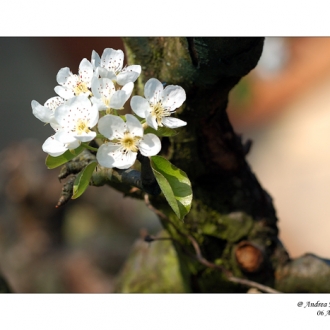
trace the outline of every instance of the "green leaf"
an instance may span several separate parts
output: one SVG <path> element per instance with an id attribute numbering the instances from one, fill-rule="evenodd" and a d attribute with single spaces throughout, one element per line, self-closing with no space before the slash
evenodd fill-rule
<path id="1" fill-rule="evenodd" d="M 164 126 L 165 127 L 158 127 L 158 129 L 156 130 L 149 126 L 144 130 L 144 134 L 152 133 L 158 136 L 163 137 L 161 136 L 168 137 L 174 136 L 178 134 L 178 132 L 173 129 L 169 128 Z"/>
<path id="2" fill-rule="evenodd" d="M 193 195 L 190 181 L 187 176 L 185 172 L 176 167 L 163 157 L 159 156 L 151 156 L 151 165 L 156 179 L 166 199 L 178 218 L 183 219 L 186 214 L 190 211 L 192 200 Z"/>
<path id="3" fill-rule="evenodd" d="M 74 183 L 73 190 L 73 194 L 72 199 L 76 199 L 82 195 L 89 185 L 90 180 L 93 173 L 97 165 L 97 161 L 93 161 L 87 165 L 77 176 Z"/>
<path id="4" fill-rule="evenodd" d="M 46 158 L 46 159 L 45 163 L 48 168 L 49 169 L 53 169 L 62 165 L 66 163 L 71 160 L 77 156 L 85 149 L 83 146 L 79 146 L 79 147 L 73 150 L 68 150 L 63 154 L 57 157 L 55 157 L 48 155 Z"/>

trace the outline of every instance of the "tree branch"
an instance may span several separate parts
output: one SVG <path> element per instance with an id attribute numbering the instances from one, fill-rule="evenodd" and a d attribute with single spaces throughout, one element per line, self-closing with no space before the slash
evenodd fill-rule
<path id="1" fill-rule="evenodd" d="M 90 185 L 95 186 L 102 186 L 106 184 L 112 186 L 121 191 L 129 195 L 132 187 L 136 187 L 142 191 L 154 196 L 159 195 L 161 191 L 151 168 L 149 158 L 138 153 L 138 159 L 141 165 L 141 172 L 130 168 L 124 170 L 113 168 L 106 168 L 98 165 L 91 178 Z M 60 207 L 69 201 L 73 194 L 73 187 L 76 176 L 76 174 L 83 170 L 91 161 L 95 160 L 95 155 L 88 150 L 84 150 L 84 152 L 65 164 L 61 169 L 59 176 L 60 181 L 70 176 L 67 182 L 63 185 L 62 191 L 56 207 Z"/>

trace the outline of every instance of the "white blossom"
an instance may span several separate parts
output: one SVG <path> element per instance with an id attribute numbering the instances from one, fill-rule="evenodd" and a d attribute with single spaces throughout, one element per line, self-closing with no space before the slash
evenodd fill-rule
<path id="1" fill-rule="evenodd" d="M 137 152 L 140 151 L 143 156 L 152 156 L 158 154 L 161 148 L 161 143 L 159 138 L 155 135 L 151 133 L 144 135 L 143 127 L 137 118 L 132 115 L 126 114 L 126 122 L 118 116 L 110 115 L 106 115 L 99 120 L 98 127 L 100 133 L 106 137 L 110 141 L 103 144 L 98 149 L 96 157 L 100 165 L 109 168 L 115 167 L 121 169 L 126 169 L 132 166 L 135 162 L 137 156 Z"/>
<path id="2" fill-rule="evenodd" d="M 86 95 L 80 95 L 69 100 L 56 109 L 54 116 L 59 126 L 56 130 L 57 131 L 54 137 L 57 141 L 66 144 L 64 145 L 77 143 L 90 141 L 95 138 L 96 132 L 90 130 L 98 123 L 99 113 L 96 107 L 92 106 L 91 102 Z"/>
<path id="3" fill-rule="evenodd" d="M 58 95 L 67 100 L 71 98 L 82 94 L 87 96 L 91 95 L 90 86 L 91 88 L 91 82 L 94 75 L 93 66 L 85 57 L 80 63 L 79 67 L 79 71 L 78 75 L 72 73 L 68 67 L 60 69 L 58 73 L 56 78 L 59 85 L 55 87 L 55 91 Z"/>
<path id="4" fill-rule="evenodd" d="M 134 83 L 139 76 L 141 72 L 141 65 L 133 65 L 127 66 L 123 68 L 124 54 L 122 50 L 115 50 L 111 48 L 105 48 L 100 59 L 98 53 L 93 50 L 92 55 L 91 62 L 95 71 L 97 76 L 110 79 L 114 82 L 121 86 L 123 86 L 130 82 Z"/>
<path id="5" fill-rule="evenodd" d="M 145 98 L 138 96 L 133 96 L 130 103 L 133 111 L 141 118 L 145 118 L 148 125 L 157 130 L 159 126 L 166 126 L 170 128 L 175 128 L 187 125 L 186 122 L 176 118 L 168 118 L 178 108 L 182 105 L 186 98 L 185 90 L 179 86 L 169 85 L 164 89 L 163 85 L 159 80 L 152 78 L 146 82 L 144 90 Z"/>
<path id="6" fill-rule="evenodd" d="M 129 98 L 133 90 L 134 84 L 130 82 L 124 85 L 120 90 L 116 90 L 114 84 L 111 79 L 105 78 L 100 78 L 98 79 L 93 79 L 91 87 L 93 95 L 91 99 L 93 103 L 98 109 L 99 111 L 104 110 L 109 114 L 111 109 L 121 110 L 126 102 Z"/>
<path id="7" fill-rule="evenodd" d="M 65 102 L 61 97 L 56 96 L 49 99 L 45 102 L 44 106 L 43 106 L 38 102 L 34 100 L 31 103 L 31 104 L 33 115 L 41 121 L 47 124 L 50 123 L 50 124 L 54 129 L 58 127 L 58 125 L 54 117 L 54 113 L 56 108 Z"/>

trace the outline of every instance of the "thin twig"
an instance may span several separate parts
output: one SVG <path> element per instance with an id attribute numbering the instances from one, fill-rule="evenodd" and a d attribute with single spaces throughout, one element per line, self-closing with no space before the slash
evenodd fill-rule
<path id="1" fill-rule="evenodd" d="M 243 279 L 231 276 L 232 277 L 228 277 L 228 280 L 232 282 L 237 283 L 251 287 L 253 287 L 265 292 L 270 293 L 283 293 L 281 292 L 264 285 L 260 284 L 256 282 L 245 279 Z"/>
<path id="2" fill-rule="evenodd" d="M 167 216 L 159 210 L 152 206 L 149 199 L 149 195 L 147 193 L 145 194 L 144 195 L 144 200 L 147 207 L 161 218 L 164 220 L 168 221 L 169 220 Z"/>

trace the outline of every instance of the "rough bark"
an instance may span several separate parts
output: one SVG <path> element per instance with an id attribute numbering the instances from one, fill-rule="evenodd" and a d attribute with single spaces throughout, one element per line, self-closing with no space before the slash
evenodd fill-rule
<path id="1" fill-rule="evenodd" d="M 157 238 L 146 238 L 152 246 L 146 251 L 145 243 L 136 246 L 121 275 L 117 288 L 118 292 L 181 292 L 247 292 L 246 281 L 253 281 L 284 292 L 330 292 L 329 281 L 330 269 L 327 261 L 310 254 L 292 261 L 278 238 L 277 217 L 271 198 L 261 186 L 245 158 L 250 144 L 243 144 L 240 136 L 235 133 L 227 117 L 226 109 L 230 90 L 255 67 L 261 55 L 264 38 L 192 38 L 124 38 L 129 64 L 141 64 L 142 72 L 135 89 L 142 96 L 144 83 L 152 76 L 167 84 L 183 86 L 187 95 L 187 100 L 177 114 L 179 118 L 187 121 L 188 125 L 180 129 L 178 134 L 169 138 L 163 138 L 162 154 L 178 167 L 187 173 L 192 183 L 194 197 L 191 211 L 182 222 L 170 210 L 164 198 L 160 196 L 150 196 L 146 203 L 159 214 L 164 230 Z M 121 176 L 111 176 L 112 170 L 105 170 L 93 178 L 94 185 L 109 184 L 132 196 L 143 198 L 143 190 L 132 191 L 130 185 L 121 185 Z M 152 247 L 154 245 L 167 244 L 163 249 Z M 131 184 L 141 189 L 141 184 Z M 169 275 L 170 269 L 177 275 Z"/>

